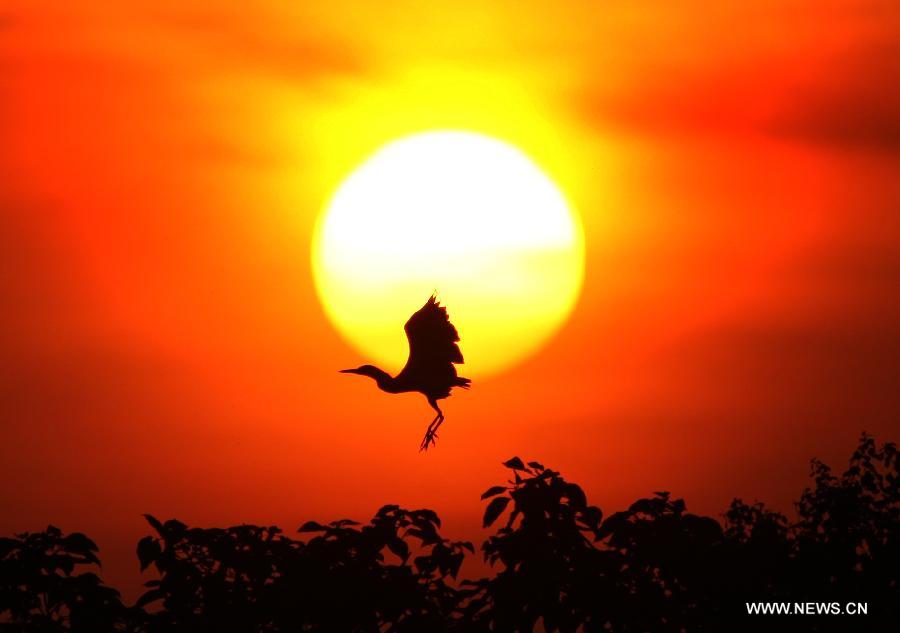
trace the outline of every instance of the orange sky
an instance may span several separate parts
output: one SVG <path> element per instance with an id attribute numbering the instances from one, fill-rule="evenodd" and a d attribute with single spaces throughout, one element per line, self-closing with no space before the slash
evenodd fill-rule
<path id="1" fill-rule="evenodd" d="M 583 484 L 594 501 L 610 510 L 652 490 L 671 489 L 697 511 L 719 512 L 734 495 L 769 500 L 785 511 L 804 483 L 811 455 L 842 463 L 862 429 L 896 441 L 900 399 L 900 6 L 895 2 L 497 2 L 297 3 L 62 3 L 13 0 L 0 9 L 0 462 L 0 533 L 40 528 L 49 522 L 90 533 L 102 545 L 107 579 L 125 585 L 138 581 L 133 546 L 144 530 L 142 511 L 199 524 L 278 523 L 289 529 L 305 519 L 366 518 L 383 502 L 435 508 L 452 536 L 480 539 L 478 495 L 504 475 L 499 462 L 515 454 L 543 461 Z M 430 413 L 421 396 L 390 397 L 334 371 L 363 361 L 326 322 L 310 272 L 310 237 L 320 206 L 343 175 L 380 144 L 413 131 L 464 127 L 502 138 L 532 154 L 565 189 L 584 222 L 587 262 L 584 290 L 570 321 L 544 351 L 519 367 L 450 399 L 438 449 L 422 456 L 415 451 Z"/>

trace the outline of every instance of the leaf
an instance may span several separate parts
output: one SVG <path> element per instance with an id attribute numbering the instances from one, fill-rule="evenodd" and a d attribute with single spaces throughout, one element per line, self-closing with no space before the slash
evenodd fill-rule
<path id="1" fill-rule="evenodd" d="M 139 541 L 137 548 L 137 553 L 140 564 L 140 570 L 143 572 L 151 563 L 155 562 L 161 553 L 161 549 L 159 541 L 155 538 L 151 536 L 146 536 Z"/>
<path id="2" fill-rule="evenodd" d="M 577 509 L 582 509 L 586 507 L 586 497 L 584 491 L 576 484 L 570 483 L 566 485 L 566 496 L 568 497 L 571 506 Z"/>
<path id="3" fill-rule="evenodd" d="M 589 527 L 593 529 L 598 527 L 603 517 L 602 511 L 597 506 L 587 506 L 582 512 L 582 521 Z"/>
<path id="4" fill-rule="evenodd" d="M 514 457 L 502 463 L 504 466 L 515 470 L 526 470 L 525 465 L 519 457 Z"/>
<path id="5" fill-rule="evenodd" d="M 544 470 L 544 466 L 540 463 L 535 461 L 531 461 L 527 463 L 529 467 L 539 470 Z"/>
<path id="6" fill-rule="evenodd" d="M 65 546 L 71 551 L 76 553 L 85 554 L 98 551 L 96 544 L 83 533 L 76 532 L 68 535 L 64 540 Z"/>
<path id="7" fill-rule="evenodd" d="M 308 521 L 302 525 L 297 531 L 302 533 L 303 532 L 311 532 L 322 531 L 326 530 L 326 527 L 315 521 Z"/>
<path id="8" fill-rule="evenodd" d="M 420 539 L 420 540 L 424 540 L 426 537 L 423 531 L 417 528 L 411 527 L 406 530 L 405 535 Z"/>
<path id="9" fill-rule="evenodd" d="M 441 526 L 441 521 L 438 515 L 434 511 L 426 509 L 422 509 L 414 512 L 413 514 L 417 517 L 421 517 L 440 528 Z"/>
<path id="10" fill-rule="evenodd" d="M 138 608 L 141 608 L 150 603 L 164 598 L 164 594 L 162 590 L 158 589 L 151 589 L 140 596 L 134 605 Z"/>
<path id="11" fill-rule="evenodd" d="M 98 566 L 102 566 L 99 559 L 95 552 L 90 551 L 82 555 L 89 562 Z"/>
<path id="12" fill-rule="evenodd" d="M 162 523 L 157 519 L 153 516 L 149 514 L 144 514 L 143 516 L 147 521 L 157 532 L 161 534 L 162 530 Z"/>
<path id="13" fill-rule="evenodd" d="M 652 499 L 642 498 L 632 503 L 628 510 L 629 512 L 637 514 L 637 513 L 652 514 L 656 505 Z"/>
<path id="14" fill-rule="evenodd" d="M 415 568 L 421 573 L 429 574 L 435 570 L 438 565 L 433 556 L 422 555 L 415 558 L 414 561 Z"/>
<path id="15" fill-rule="evenodd" d="M 486 491 L 481 495 L 481 499 L 483 500 L 488 498 L 502 493 L 506 491 L 506 488 L 502 486 L 493 486 Z"/>
<path id="16" fill-rule="evenodd" d="M 429 545 L 441 543 L 443 540 L 437 532 L 427 532 L 422 535 L 421 539 L 422 545 Z"/>
<path id="17" fill-rule="evenodd" d="M 405 562 L 409 556 L 409 548 L 406 542 L 399 538 L 394 538 L 387 541 L 387 546 L 391 551 Z"/>
<path id="18" fill-rule="evenodd" d="M 187 528 L 185 524 L 175 519 L 171 519 L 166 521 L 163 525 L 163 529 L 171 535 L 174 536 L 181 536 Z"/>
<path id="19" fill-rule="evenodd" d="M 510 497 L 498 497 L 493 499 L 487 507 L 485 511 L 483 522 L 483 527 L 488 527 L 494 523 L 494 522 L 506 508 L 510 500 Z"/>

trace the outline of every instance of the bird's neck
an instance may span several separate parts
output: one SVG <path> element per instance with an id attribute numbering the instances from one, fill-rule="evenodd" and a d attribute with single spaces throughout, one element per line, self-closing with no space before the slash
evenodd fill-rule
<path id="1" fill-rule="evenodd" d="M 370 376 L 376 381 L 377 385 L 380 389 L 389 393 L 398 393 L 400 390 L 398 385 L 396 379 L 386 372 L 380 369 L 376 368 L 375 369 Z"/>

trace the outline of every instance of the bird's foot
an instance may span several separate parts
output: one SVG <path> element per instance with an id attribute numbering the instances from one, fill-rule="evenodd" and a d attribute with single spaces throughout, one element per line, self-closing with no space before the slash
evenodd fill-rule
<path id="1" fill-rule="evenodd" d="M 438 439 L 437 434 L 433 430 L 429 429 L 426 433 L 424 437 L 420 446 L 420 452 L 428 450 L 429 446 L 433 446 L 436 445 L 436 439 Z"/>

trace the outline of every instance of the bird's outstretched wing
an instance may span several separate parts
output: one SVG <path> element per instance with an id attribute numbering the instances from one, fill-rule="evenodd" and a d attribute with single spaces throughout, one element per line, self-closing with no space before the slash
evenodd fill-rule
<path id="1" fill-rule="evenodd" d="M 464 362 L 462 354 L 457 344 L 460 339 L 456 329 L 450 321 L 445 307 L 441 306 L 433 294 L 422 308 L 411 316 L 404 327 L 409 343 L 409 358 L 401 374 L 409 374 L 410 372 L 431 374 L 442 369 L 455 376 L 455 371 L 451 364 Z"/>

